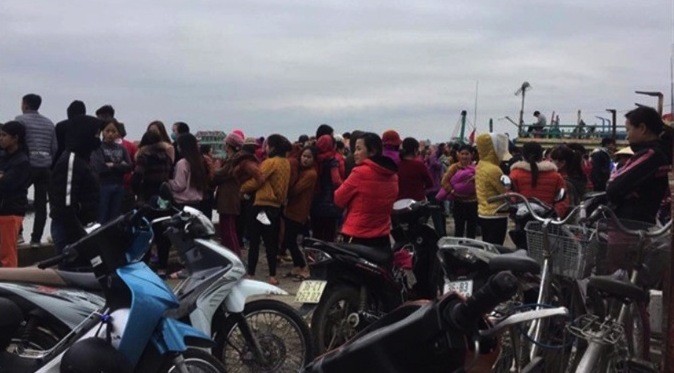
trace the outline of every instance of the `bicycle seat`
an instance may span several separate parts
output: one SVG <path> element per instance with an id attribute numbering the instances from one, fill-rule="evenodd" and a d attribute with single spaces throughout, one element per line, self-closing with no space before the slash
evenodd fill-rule
<path id="1" fill-rule="evenodd" d="M 528 256 L 526 250 L 518 250 L 509 254 L 496 255 L 489 260 L 489 269 L 494 272 L 499 271 L 509 270 L 513 272 L 538 274 L 540 271 L 540 266 L 538 262 L 532 258 Z"/>
<path id="2" fill-rule="evenodd" d="M 588 288 L 593 288 L 612 297 L 637 301 L 644 301 L 648 298 L 648 294 L 645 290 L 634 284 L 616 279 L 610 276 L 594 276 L 589 279 Z"/>
<path id="3" fill-rule="evenodd" d="M 359 256 L 369 261 L 382 265 L 387 265 L 391 263 L 393 259 L 393 253 L 390 249 L 386 248 L 375 248 L 363 245 L 347 243 L 336 243 L 335 246 L 344 250 L 354 253 Z"/>
<path id="4" fill-rule="evenodd" d="M 96 278 L 93 272 L 76 272 L 56 270 L 55 272 L 61 277 L 68 287 L 72 287 L 84 290 L 101 292 L 103 290 L 99 282 Z"/>

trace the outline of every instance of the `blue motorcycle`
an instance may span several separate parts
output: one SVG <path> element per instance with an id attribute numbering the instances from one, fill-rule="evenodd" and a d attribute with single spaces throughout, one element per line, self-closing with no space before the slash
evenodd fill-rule
<path id="1" fill-rule="evenodd" d="M 143 216 L 143 211 L 137 210 L 117 218 L 64 249 L 63 254 L 39 263 L 37 267 L 44 268 L 77 258 L 84 258 L 91 263 L 96 278 L 102 287 L 106 302 L 104 307 L 90 315 L 50 350 L 36 352 L 34 356 L 17 356 L 4 351 L 6 341 L 0 338 L 0 371 L 15 372 L 149 372 L 224 372 L 225 368 L 208 350 L 214 344 L 209 336 L 191 326 L 164 316 L 168 310 L 178 308 L 180 303 L 172 291 L 141 259 L 149 248 L 152 237 L 151 225 Z M 0 310 L 3 316 L 2 334 L 11 335 L 12 320 L 16 320 L 16 330 L 23 319 L 20 308 L 7 299 L 0 298 Z"/>

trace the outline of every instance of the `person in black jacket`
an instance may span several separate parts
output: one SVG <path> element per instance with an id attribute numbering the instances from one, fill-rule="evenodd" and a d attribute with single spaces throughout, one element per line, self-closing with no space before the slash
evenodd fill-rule
<path id="1" fill-rule="evenodd" d="M 612 175 L 607 185 L 606 191 L 609 201 L 614 205 L 614 211 L 619 218 L 651 223 L 655 223 L 656 214 L 667 191 L 668 183 L 668 177 L 672 156 L 671 152 L 672 144 L 672 129 L 664 125 L 659 115 L 653 108 L 640 107 L 627 113 L 625 124 L 627 132 L 627 139 L 634 154 L 625 165 Z"/>
<path id="2" fill-rule="evenodd" d="M 609 179 L 612 169 L 612 155 L 615 151 L 616 145 L 614 138 L 603 138 L 601 142 L 601 147 L 594 150 L 591 154 L 590 159 L 592 167 L 590 175 L 590 180 L 592 183 L 594 191 L 605 191 L 607 182 Z"/>
<path id="3" fill-rule="evenodd" d="M 54 166 L 52 173 L 52 182 L 49 187 L 50 215 L 52 220 L 51 231 L 56 253 L 60 255 L 65 246 L 76 241 L 85 234 L 83 227 L 96 221 L 98 213 L 99 197 L 99 181 L 90 166 L 90 154 L 99 147 L 101 143 L 99 136 L 103 122 L 93 116 L 81 115 L 70 120 L 66 127 L 65 142 L 65 150 Z M 79 270 L 88 267 L 88 263 L 76 262 L 61 266 L 65 268 Z"/>
<path id="4" fill-rule="evenodd" d="M 0 267 L 18 267 L 17 250 L 17 237 L 25 214 L 27 202 L 27 191 L 31 183 L 30 165 L 26 143 L 26 133 L 24 125 L 16 121 L 12 121 L 3 125 L 0 131 L 0 147 L 5 152 L 0 160 Z"/>

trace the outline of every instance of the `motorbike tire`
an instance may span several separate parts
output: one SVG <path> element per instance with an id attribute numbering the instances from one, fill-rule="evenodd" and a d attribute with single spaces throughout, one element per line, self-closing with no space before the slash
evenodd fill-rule
<path id="1" fill-rule="evenodd" d="M 23 336 L 25 332 L 21 329 L 16 333 L 17 338 L 12 338 L 7 350 L 13 350 L 13 346 L 17 346 L 20 344 L 28 347 L 33 350 L 42 351 L 46 351 L 54 347 L 60 340 L 53 331 L 48 328 L 41 327 L 37 327 L 32 330 L 28 336 Z M 17 336 L 22 336 L 21 338 Z"/>
<path id="2" fill-rule="evenodd" d="M 186 351 L 182 352 L 185 366 L 189 372 L 211 373 L 222 373 L 226 372 L 224 365 L 216 358 L 214 356 L 203 350 L 194 348 L 188 348 Z M 174 361 L 175 357 L 171 356 L 167 356 L 159 371 L 162 373 L 176 373 L 181 371 Z"/>
<path id="3" fill-rule="evenodd" d="M 229 371 L 273 372 L 282 371 L 298 371 L 314 358 L 311 342 L 311 333 L 306 323 L 293 308 L 283 302 L 267 299 L 262 299 L 247 303 L 243 312 L 244 317 L 266 356 L 270 360 L 267 364 L 257 361 L 239 329 L 236 319 L 229 317 L 217 331 L 214 339 L 216 344 L 213 350 L 213 355 L 217 357 Z"/>
<path id="4" fill-rule="evenodd" d="M 354 287 L 348 286 L 338 286 L 323 294 L 321 299 L 314 312 L 311 322 L 311 327 L 314 339 L 314 348 L 318 355 L 342 345 L 357 333 L 357 330 L 347 324 L 347 317 L 350 313 L 358 311 L 359 307 L 359 290 Z"/>

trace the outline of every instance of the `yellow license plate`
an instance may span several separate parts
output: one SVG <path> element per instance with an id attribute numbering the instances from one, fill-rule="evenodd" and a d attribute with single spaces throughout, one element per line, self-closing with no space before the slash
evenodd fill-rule
<path id="1" fill-rule="evenodd" d="M 301 283 L 296 295 L 295 301 L 299 303 L 319 303 L 320 299 L 325 288 L 327 284 L 327 281 L 315 280 L 306 280 Z"/>

